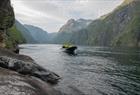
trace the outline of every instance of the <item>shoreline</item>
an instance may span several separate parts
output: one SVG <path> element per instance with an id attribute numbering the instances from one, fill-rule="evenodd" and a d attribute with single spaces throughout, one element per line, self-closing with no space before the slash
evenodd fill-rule
<path id="1" fill-rule="evenodd" d="M 18 93 L 17 95 L 65 95 L 60 92 L 54 89 L 53 86 L 59 82 L 60 76 L 56 74 L 55 73 L 45 69 L 37 64 L 31 57 L 24 55 L 16 54 L 12 52 L 11 51 L 6 49 L 0 48 L 0 83 L 3 83 L 1 84 L 0 85 L 0 94 L 4 95 Z M 1 88 L 5 88 L 6 89 L 6 93 L 3 89 Z M 57 82 L 53 84 L 54 81 L 58 81 Z M 26 70 L 28 70 L 29 71 L 25 73 Z M 14 65 L 17 63 L 18 63 L 18 65 Z M 11 61 L 14 60 L 13 62 Z M 27 64 L 28 63 L 30 64 Z M 16 89 L 13 89 L 14 88 Z"/>

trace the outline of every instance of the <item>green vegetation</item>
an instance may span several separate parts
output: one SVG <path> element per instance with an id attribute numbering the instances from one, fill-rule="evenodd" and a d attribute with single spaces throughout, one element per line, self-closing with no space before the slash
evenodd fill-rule
<path id="1" fill-rule="evenodd" d="M 16 26 L 14 25 L 13 27 L 8 30 L 7 36 L 8 36 L 6 40 L 6 47 L 9 48 L 13 48 L 14 46 L 14 44 L 20 43 L 18 44 L 25 43 L 26 42 L 22 35 L 21 36 L 21 32 L 17 30 Z"/>
<path id="2" fill-rule="evenodd" d="M 54 41 L 57 43 L 61 43 L 68 42 L 74 44 L 84 45 L 101 46 L 110 46 L 129 47 L 140 47 L 140 7 L 140 0 L 125 0 L 123 3 L 110 13 L 100 17 L 99 19 L 93 21 L 87 26 L 83 29 L 77 29 L 78 26 L 77 25 L 73 27 L 70 26 L 69 23 L 64 25 L 60 30 L 60 31 L 57 35 Z"/>
<path id="3" fill-rule="evenodd" d="M 0 27 L 6 29 L 12 26 L 14 22 L 14 14 L 12 6 L 10 10 L 10 11 L 5 9 L 1 9 L 0 12 Z"/>
<path id="4" fill-rule="evenodd" d="M 135 15 L 132 20 L 127 26 L 122 34 L 119 36 L 118 37 L 115 41 L 116 42 L 114 42 L 116 46 L 122 46 L 123 44 L 123 47 L 126 43 L 128 46 L 139 46 L 140 36 L 140 19 L 139 15 Z"/>

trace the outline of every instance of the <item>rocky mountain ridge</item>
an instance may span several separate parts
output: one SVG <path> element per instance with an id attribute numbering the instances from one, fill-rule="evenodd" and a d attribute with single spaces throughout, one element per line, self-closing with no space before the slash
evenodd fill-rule
<path id="1" fill-rule="evenodd" d="M 140 18 L 139 14 L 140 12 L 140 1 L 138 0 L 124 0 L 124 2 L 113 11 L 110 13 L 106 15 L 100 17 L 100 18 L 93 21 L 87 26 L 82 29 L 78 30 L 74 30 L 76 29 L 71 26 L 75 26 L 73 24 L 75 21 L 72 19 L 70 20 L 61 28 L 54 41 L 61 44 L 67 42 L 75 44 L 85 45 L 100 46 L 112 46 L 131 47 L 140 47 L 140 26 L 139 28 Z M 68 32 L 69 31 L 71 32 Z"/>
<path id="2" fill-rule="evenodd" d="M 60 28 L 59 32 L 73 32 L 78 31 L 87 27 L 92 21 L 92 20 L 79 19 L 77 20 L 71 19 L 67 21 L 67 23 Z"/>

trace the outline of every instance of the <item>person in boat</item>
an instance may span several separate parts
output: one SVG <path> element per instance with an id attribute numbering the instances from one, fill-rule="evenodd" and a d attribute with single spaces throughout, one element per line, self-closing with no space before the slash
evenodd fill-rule
<path id="1" fill-rule="evenodd" d="M 68 43 L 64 43 L 66 44 L 63 44 L 62 48 L 69 48 L 75 46 L 73 45 Z"/>

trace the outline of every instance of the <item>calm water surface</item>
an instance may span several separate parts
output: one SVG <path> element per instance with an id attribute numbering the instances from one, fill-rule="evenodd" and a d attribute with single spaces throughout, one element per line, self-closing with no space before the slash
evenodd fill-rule
<path id="1" fill-rule="evenodd" d="M 21 45 L 22 48 L 20 54 L 25 54 L 31 56 L 34 60 L 35 58 L 36 62 L 45 68 L 55 72 L 61 76 L 62 80 L 55 87 L 55 88 L 63 93 L 70 95 L 140 95 L 140 49 L 127 49 L 119 48 L 97 47 L 85 47 L 79 46 L 77 51 L 77 55 L 73 56 L 69 55 L 62 51 L 61 46 L 62 45 Z"/>

